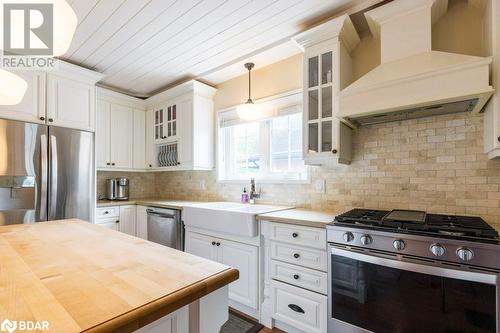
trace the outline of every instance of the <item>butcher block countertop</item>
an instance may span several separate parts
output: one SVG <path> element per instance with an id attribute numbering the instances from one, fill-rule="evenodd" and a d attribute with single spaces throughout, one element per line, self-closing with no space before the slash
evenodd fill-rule
<path id="1" fill-rule="evenodd" d="M 263 214 L 258 215 L 258 219 L 262 221 L 266 221 L 282 223 L 299 225 L 322 228 L 326 228 L 326 224 L 333 222 L 336 214 L 332 213 L 313 211 L 309 210 L 297 209 L 292 209 L 290 210 L 286 210 L 274 212 Z"/>
<path id="2" fill-rule="evenodd" d="M 27 225 L 0 226 L 0 318 L 29 321 L 48 321 L 50 332 L 130 332 L 148 324 L 238 279 L 238 271 L 229 267 L 80 220 L 63 220 Z"/>

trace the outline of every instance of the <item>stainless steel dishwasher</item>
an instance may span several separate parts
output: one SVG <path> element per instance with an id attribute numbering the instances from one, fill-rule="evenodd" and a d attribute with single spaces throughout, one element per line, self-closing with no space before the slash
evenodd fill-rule
<path id="1" fill-rule="evenodd" d="M 176 210 L 152 207 L 147 207 L 147 230 L 148 240 L 166 246 L 183 251 L 184 251 L 184 226 L 180 218 L 180 212 Z"/>

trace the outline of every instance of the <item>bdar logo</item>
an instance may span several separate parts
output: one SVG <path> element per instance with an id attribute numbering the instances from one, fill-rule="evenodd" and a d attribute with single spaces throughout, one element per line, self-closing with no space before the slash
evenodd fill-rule
<path id="1" fill-rule="evenodd" d="M 5 319 L 0 325 L 0 331 L 6 331 L 10 333 L 13 333 L 17 328 L 17 323 L 14 321 L 10 321 L 9 319 Z"/>

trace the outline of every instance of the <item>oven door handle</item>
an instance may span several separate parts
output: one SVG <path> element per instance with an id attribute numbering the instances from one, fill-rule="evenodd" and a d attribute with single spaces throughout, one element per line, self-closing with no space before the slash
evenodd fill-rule
<path id="1" fill-rule="evenodd" d="M 374 253 L 369 255 L 353 251 L 337 248 L 330 245 L 330 251 L 332 255 L 337 255 L 343 257 L 377 265 L 389 267 L 402 270 L 455 279 L 463 280 L 493 285 L 497 285 L 498 279 L 498 275 L 493 273 L 466 271 L 452 269 L 436 266 L 419 264 L 405 261 L 390 259 L 386 258 Z"/>

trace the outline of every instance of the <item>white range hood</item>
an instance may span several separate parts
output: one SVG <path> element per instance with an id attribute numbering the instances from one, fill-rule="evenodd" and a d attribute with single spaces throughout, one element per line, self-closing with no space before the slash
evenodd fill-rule
<path id="1" fill-rule="evenodd" d="M 480 57 L 436 51 L 432 51 L 432 26 L 447 10 L 448 0 L 396 0 L 365 13 L 372 34 L 381 40 L 381 64 L 340 92 L 339 99 L 339 117 L 358 125 L 369 124 L 463 111 L 480 112 L 494 90 L 489 83 L 489 67 L 492 61 L 492 57 Z"/>

